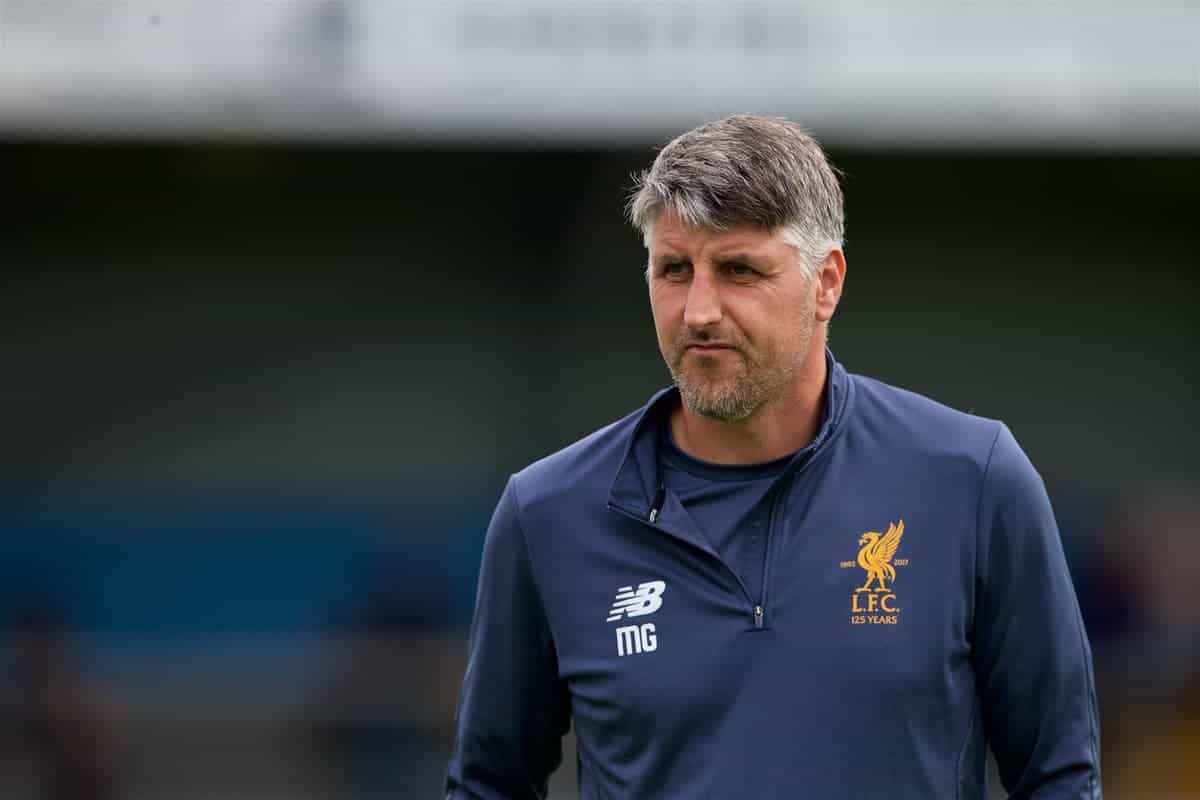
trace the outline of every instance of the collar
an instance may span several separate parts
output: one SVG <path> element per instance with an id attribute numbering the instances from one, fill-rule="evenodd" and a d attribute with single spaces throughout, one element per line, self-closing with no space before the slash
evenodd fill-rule
<path id="1" fill-rule="evenodd" d="M 655 393 L 644 407 L 632 430 L 608 497 L 608 506 L 643 520 L 661 522 L 665 528 L 669 520 L 684 512 L 675 497 L 664 491 L 660 477 L 660 431 L 668 423 L 670 411 L 678 401 L 678 389 L 672 386 Z M 824 449 L 841 428 L 849 403 L 852 386 L 846 371 L 826 348 L 827 380 L 822 424 L 811 442 L 792 456 L 780 478 L 792 474 L 809 462 Z"/>

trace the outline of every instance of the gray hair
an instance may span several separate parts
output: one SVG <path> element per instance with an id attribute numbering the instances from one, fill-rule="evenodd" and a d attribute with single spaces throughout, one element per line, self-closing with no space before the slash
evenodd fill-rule
<path id="1" fill-rule="evenodd" d="M 749 115 L 736 115 L 702 125 L 675 138 L 660 151 L 650 169 L 639 174 L 627 207 L 628 217 L 648 245 L 653 224 L 662 211 L 669 208 L 689 227 L 718 231 L 746 223 L 770 231 L 782 229 L 786 240 L 798 250 L 806 268 L 814 275 L 831 250 L 842 246 L 844 231 L 843 196 L 836 174 L 817 141 L 802 127 L 787 120 Z"/>

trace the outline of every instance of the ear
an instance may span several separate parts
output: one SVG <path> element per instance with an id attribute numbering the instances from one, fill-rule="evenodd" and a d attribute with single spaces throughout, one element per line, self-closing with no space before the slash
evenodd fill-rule
<path id="1" fill-rule="evenodd" d="M 829 322 L 834 314 L 842 293 L 846 272 L 846 262 L 842 249 L 834 247 L 821 264 L 814 283 L 814 290 L 816 294 L 816 318 L 822 322 Z"/>

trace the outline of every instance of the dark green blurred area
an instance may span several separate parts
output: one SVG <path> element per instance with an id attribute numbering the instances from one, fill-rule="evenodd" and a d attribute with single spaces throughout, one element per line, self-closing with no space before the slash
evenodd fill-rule
<path id="1" fill-rule="evenodd" d="M 444 474 L 493 484 L 511 470 L 634 407 L 666 379 L 652 339 L 639 239 L 621 220 L 625 191 L 651 153 L 294 150 L 246 147 L 114 148 L 11 146 L 3 150 L 4 361 L 10 366 L 2 408 L 11 431 L 2 467 L 5 480 L 93 481 L 399 478 Z M 1200 185 L 1200 159 L 832 153 L 846 175 L 849 279 L 833 332 L 834 351 L 848 367 L 1008 421 L 1049 478 L 1102 487 L 1196 475 L 1197 360 L 1193 358 L 1196 185 Z"/>
<path id="2" fill-rule="evenodd" d="M 116 797 L 315 797 L 435 796 L 450 732 L 483 525 L 508 473 L 633 409 L 668 379 L 653 342 L 639 237 L 622 221 L 625 194 L 653 153 L 198 145 L 94 145 L 0 144 L 0 431 L 0 512 L 6 668 L 15 669 L 0 794 L 24 797 L 42 764 L 106 761 Z M 1200 574 L 1196 331 L 1199 157 L 833 151 L 847 193 L 847 291 L 832 328 L 833 351 L 847 367 L 1009 424 L 1050 486 L 1097 658 L 1109 793 L 1116 798 L 1200 794 L 1200 776 L 1174 755 L 1200 748 L 1200 615 L 1192 588 Z M 49 735 L 27 735 L 37 686 L 83 698 Z M 56 729 L 86 744 L 56 750 Z M 28 632 L 58 643 L 48 649 L 28 645 Z"/>

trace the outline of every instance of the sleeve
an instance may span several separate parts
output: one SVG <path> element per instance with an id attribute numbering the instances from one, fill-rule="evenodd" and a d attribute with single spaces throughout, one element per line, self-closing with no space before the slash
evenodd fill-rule
<path id="1" fill-rule="evenodd" d="M 548 778 L 561 761 L 561 740 L 569 725 L 569 696 L 558 671 L 556 650 L 535 581 L 525 537 L 519 520 L 514 478 L 509 480 L 486 533 L 474 615 L 470 630 L 467 663 L 456 718 L 456 734 L 446 780 L 446 800 L 518 800 L 547 797 Z"/>
<path id="2" fill-rule="evenodd" d="M 1057 526 L 1043 482 L 1006 426 L 1001 426 L 986 467 L 979 504 L 979 562 L 973 656 L 987 736 L 998 764 L 1001 780 L 1012 798 L 1092 800 L 1100 797 L 1099 736 L 1091 654 Z"/>

